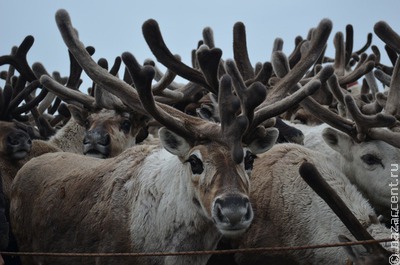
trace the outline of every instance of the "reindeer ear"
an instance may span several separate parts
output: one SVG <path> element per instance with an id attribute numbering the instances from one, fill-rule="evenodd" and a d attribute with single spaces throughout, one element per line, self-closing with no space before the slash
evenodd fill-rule
<path id="1" fill-rule="evenodd" d="M 81 126 L 85 127 L 85 122 L 88 116 L 88 112 L 85 109 L 72 104 L 68 104 L 67 106 L 74 120 Z"/>
<path id="2" fill-rule="evenodd" d="M 162 127 L 159 131 L 159 136 L 161 143 L 165 149 L 171 153 L 180 157 L 183 157 L 188 153 L 191 148 L 190 144 L 182 137 L 165 128 L 166 127 Z"/>
<path id="3" fill-rule="evenodd" d="M 254 155 L 255 154 L 259 154 L 264 152 L 270 149 L 275 144 L 278 137 L 279 133 L 278 129 L 274 128 L 266 128 L 266 134 L 265 136 L 261 138 L 257 137 L 248 145 L 248 147 Z"/>
<path id="4" fill-rule="evenodd" d="M 352 158 L 351 152 L 349 152 L 349 150 L 354 143 L 353 139 L 349 136 L 348 135 L 331 128 L 328 127 L 323 130 L 322 135 L 323 138 L 327 145 L 328 145 L 337 152 L 344 156 L 347 160 L 351 160 Z"/>

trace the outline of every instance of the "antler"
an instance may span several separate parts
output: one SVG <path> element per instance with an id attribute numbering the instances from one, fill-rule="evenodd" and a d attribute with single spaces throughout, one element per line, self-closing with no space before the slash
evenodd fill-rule
<path id="1" fill-rule="evenodd" d="M 25 80 L 31 82 L 35 80 L 36 80 L 36 78 L 34 74 L 27 61 L 27 54 L 29 50 L 32 46 L 34 42 L 34 37 L 29 35 L 30 36 L 27 36 L 16 50 L 15 54 L 8 55 L 2 56 L 0 58 L 0 65 L 8 64 L 14 66 L 18 71 L 24 78 Z"/>
<path id="2" fill-rule="evenodd" d="M 149 47 L 156 58 L 160 62 L 169 69 L 184 78 L 195 83 L 200 84 L 205 88 L 212 91 L 213 89 L 207 82 L 202 72 L 196 69 L 190 67 L 175 58 L 173 54 L 169 50 L 166 45 L 163 39 L 158 23 L 154 19 L 150 19 L 145 21 L 142 27 L 143 35 Z"/>
<path id="3" fill-rule="evenodd" d="M 233 35 L 233 50 L 235 62 L 237 63 L 239 71 L 245 80 L 253 79 L 255 74 L 248 55 L 245 26 L 242 22 L 238 22 L 234 24 Z"/>
<path id="4" fill-rule="evenodd" d="M 317 80 L 313 80 L 309 82 L 299 90 L 279 101 L 272 103 L 269 105 L 265 105 L 256 109 L 264 100 L 265 94 L 264 90 L 266 90 L 265 86 L 259 82 L 255 82 L 248 87 L 245 84 L 235 64 L 232 60 L 227 60 L 225 65 L 228 72 L 233 79 L 234 88 L 242 103 L 247 109 L 242 109 L 242 113 L 249 119 L 249 127 L 246 132 L 246 137 L 253 135 L 254 131 L 258 128 L 260 124 L 269 119 L 278 116 L 303 100 L 303 99 L 312 94 L 320 87 L 321 83 Z"/>
<path id="5" fill-rule="evenodd" d="M 272 91 L 267 95 L 267 100 L 264 104 L 268 105 L 270 101 L 271 102 L 275 102 L 283 98 L 293 90 L 298 82 L 304 77 L 304 75 L 316 61 L 324 50 L 329 36 L 332 29 L 332 22 L 327 19 L 323 19 L 319 24 L 312 32 L 311 40 L 307 41 L 302 44 L 303 49 L 301 59 L 293 66 L 288 75 L 288 71 L 285 70 L 282 75 L 278 73 L 280 65 L 274 64 L 275 59 L 272 59 L 274 70 L 277 76 L 281 78 Z M 283 69 L 289 69 L 289 63 L 285 62 L 282 66 Z M 279 56 L 280 51 L 273 53 Z"/>
<path id="6" fill-rule="evenodd" d="M 68 13 L 64 10 L 59 10 L 56 14 L 56 18 L 57 24 L 65 42 L 71 52 L 88 75 L 98 84 L 111 93 L 115 94 L 129 107 L 143 111 L 143 108 L 159 122 L 174 132 L 186 138 L 193 143 L 199 143 L 210 140 L 215 141 L 227 146 L 231 147 L 233 159 L 238 163 L 242 161 L 243 157 L 243 151 L 241 143 L 241 138 L 248 125 L 248 119 L 243 115 L 235 116 L 241 105 L 234 102 L 241 102 L 232 95 L 232 85 L 231 78 L 225 75 L 219 82 L 220 98 L 222 105 L 231 107 L 223 107 L 220 111 L 224 117 L 221 126 L 215 123 L 206 121 L 196 117 L 190 116 L 176 109 L 164 104 L 156 102 L 153 97 L 151 89 L 151 84 L 155 74 L 153 67 L 146 65 L 141 67 L 131 53 L 126 52 L 122 54 L 122 58 L 129 71 L 139 95 L 136 92 L 132 87 L 121 80 L 111 75 L 95 63 L 85 50 L 83 44 L 79 41 L 71 23 Z M 170 64 L 169 59 L 176 63 L 176 58 L 167 56 L 166 63 Z M 47 82 L 51 82 L 50 78 L 42 77 L 43 81 Z M 201 79 L 207 80 L 202 75 Z"/>
<path id="7" fill-rule="evenodd" d="M 374 31 L 378 37 L 388 45 L 388 46 L 399 54 L 400 52 L 400 36 L 384 21 L 378 21 L 374 26 Z"/>

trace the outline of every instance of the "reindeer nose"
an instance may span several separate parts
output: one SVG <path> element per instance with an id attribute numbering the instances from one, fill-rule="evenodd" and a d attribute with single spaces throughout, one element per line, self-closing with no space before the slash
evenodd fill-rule
<path id="1" fill-rule="evenodd" d="M 217 226 L 223 233 L 227 231 L 242 231 L 247 228 L 250 224 L 253 218 L 253 213 L 251 205 L 249 199 L 246 197 L 236 195 L 233 195 L 222 198 L 217 198 L 215 201 L 213 211 L 213 217 L 215 222 Z"/>
<path id="2" fill-rule="evenodd" d="M 91 130 L 86 133 L 84 139 L 84 144 L 97 144 L 105 146 L 110 144 L 110 136 L 106 131 L 98 129 L 93 129 L 95 130 Z"/>
<path id="3" fill-rule="evenodd" d="M 31 141 L 30 136 L 23 132 L 14 132 L 16 133 L 11 133 L 7 138 L 7 145 L 13 146 L 30 145 L 31 145 Z"/>
<path id="4" fill-rule="evenodd" d="M 111 150 L 111 138 L 109 134 L 105 130 L 99 129 L 95 129 L 93 130 L 87 131 L 83 140 L 83 143 L 84 147 L 83 147 L 85 155 L 89 155 L 94 157 L 105 158 L 109 157 Z"/>
<path id="5" fill-rule="evenodd" d="M 25 158 L 26 154 L 30 152 L 32 146 L 32 142 L 28 134 L 22 131 L 17 131 L 19 132 L 13 132 L 8 135 L 6 139 L 6 145 L 7 153 L 14 159 L 20 159 Z"/>

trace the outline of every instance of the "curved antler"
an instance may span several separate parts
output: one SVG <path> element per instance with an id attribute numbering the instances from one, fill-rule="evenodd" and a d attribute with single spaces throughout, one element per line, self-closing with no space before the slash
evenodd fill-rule
<path id="1" fill-rule="evenodd" d="M 27 36 L 16 50 L 15 54 L 2 56 L 0 58 L 0 65 L 9 64 L 15 67 L 18 71 L 24 78 L 26 80 L 30 82 L 31 82 L 37 79 L 34 74 L 27 61 L 27 54 L 29 50 L 32 46 L 34 42 L 34 37 L 29 35 L 30 36 Z"/>
<path id="2" fill-rule="evenodd" d="M 400 36 L 391 28 L 389 24 L 388 24 L 384 21 L 378 21 L 374 26 L 374 31 L 379 38 L 383 41 L 391 48 L 399 54 L 400 52 Z"/>
<path id="3" fill-rule="evenodd" d="M 332 28 L 332 22 L 327 19 L 323 19 L 316 28 L 312 31 L 312 35 L 311 40 L 302 44 L 303 49 L 301 58 L 294 66 L 290 71 L 289 74 L 285 74 L 279 81 L 271 92 L 267 97 L 266 105 L 270 104 L 267 102 L 275 102 L 284 97 L 290 92 L 303 77 L 304 75 L 316 61 L 324 50 Z M 272 61 L 275 72 L 274 59 Z M 289 63 L 286 64 L 289 66 Z"/>
<path id="4" fill-rule="evenodd" d="M 149 47 L 156 58 L 160 62 L 164 65 L 169 69 L 184 78 L 190 81 L 200 84 L 204 87 L 212 90 L 201 72 L 188 66 L 175 58 L 169 50 L 166 45 L 163 39 L 158 23 L 154 19 L 150 19 L 145 21 L 142 27 L 143 35 Z"/>

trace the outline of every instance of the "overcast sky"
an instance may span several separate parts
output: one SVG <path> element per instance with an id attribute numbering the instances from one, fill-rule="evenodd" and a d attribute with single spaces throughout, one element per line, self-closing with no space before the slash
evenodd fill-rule
<path id="1" fill-rule="evenodd" d="M 295 37 L 299 35 L 305 37 L 309 29 L 316 26 L 324 17 L 333 21 L 333 29 L 328 45 L 327 55 L 333 57 L 333 34 L 339 31 L 344 32 L 347 24 L 353 25 L 355 34 L 354 50 L 362 47 L 365 43 L 369 32 L 373 33 L 374 23 L 384 19 L 396 32 L 400 33 L 400 0 L 385 1 L 367 0 L 360 1 L 342 0 L 329 1 L 315 0 L 290 1 L 286 0 L 268 1 L 264 0 L 250 1 L 222 0 L 182 1 L 117 1 L 67 1 L 45 0 L 38 1 L 30 0 L 0 0 L 0 55 L 9 54 L 13 46 L 19 45 L 28 34 L 34 36 L 35 42 L 29 52 L 28 61 L 31 66 L 35 62 L 42 62 L 49 72 L 58 71 L 64 76 L 69 74 L 69 61 L 66 47 L 57 28 L 54 17 L 57 10 L 63 8 L 69 12 L 74 26 L 79 32 L 81 40 L 86 46 L 90 45 L 96 47 L 95 59 L 106 58 L 111 64 L 116 57 L 127 51 L 132 52 L 141 63 L 147 58 L 155 59 L 142 36 L 141 25 L 149 18 L 157 19 L 166 43 L 172 53 L 180 55 L 185 63 L 190 64 L 190 54 L 201 38 L 203 28 L 208 26 L 213 29 L 216 46 L 222 49 L 224 59 L 232 58 L 232 30 L 235 22 L 241 21 L 246 25 L 248 49 L 252 63 L 269 61 L 273 42 L 278 36 L 284 40 L 284 51 L 288 54 L 292 51 Z M 383 62 L 388 62 L 387 56 L 382 47 L 382 41 L 374 34 L 373 43 L 381 48 Z M 91 84 L 86 80 L 82 87 L 87 88 Z M 2 65 L 1 70 L 8 69 Z"/>

